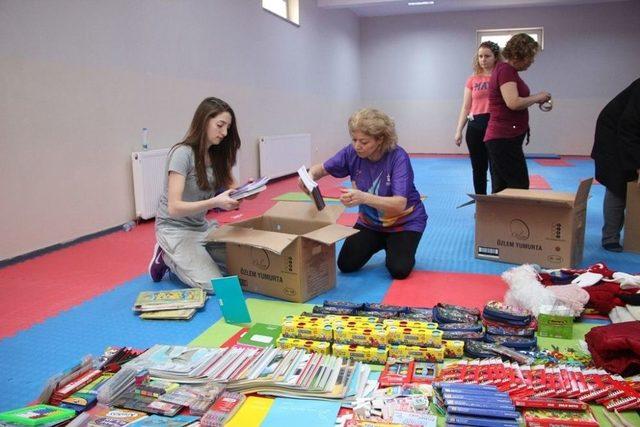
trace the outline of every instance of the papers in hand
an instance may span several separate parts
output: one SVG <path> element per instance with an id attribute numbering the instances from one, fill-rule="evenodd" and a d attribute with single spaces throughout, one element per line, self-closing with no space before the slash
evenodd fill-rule
<path id="1" fill-rule="evenodd" d="M 266 185 L 269 180 L 269 177 L 264 177 L 259 180 L 253 182 L 249 182 L 229 193 L 230 197 L 236 200 L 258 193 L 266 189 Z"/>
<path id="2" fill-rule="evenodd" d="M 307 170 L 303 164 L 297 171 L 299 176 L 310 195 L 316 207 L 319 211 L 325 208 L 325 203 L 322 195 L 319 188 L 318 184 L 312 179 Z"/>

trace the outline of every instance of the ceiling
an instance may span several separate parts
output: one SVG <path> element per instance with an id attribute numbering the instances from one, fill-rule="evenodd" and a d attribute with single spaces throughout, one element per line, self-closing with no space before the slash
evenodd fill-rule
<path id="1" fill-rule="evenodd" d="M 322 8 L 349 9 L 358 15 L 364 17 L 396 15 L 406 14 L 482 10 L 515 7 L 538 7 L 589 4 L 614 2 L 622 0 L 438 0 L 432 5 L 409 6 L 408 3 L 416 0 L 317 0 L 318 6 Z"/>

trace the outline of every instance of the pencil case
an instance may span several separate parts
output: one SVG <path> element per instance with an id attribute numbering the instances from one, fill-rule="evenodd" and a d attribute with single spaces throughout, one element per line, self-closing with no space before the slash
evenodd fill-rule
<path id="1" fill-rule="evenodd" d="M 476 332 L 472 331 L 443 331 L 443 339 L 448 340 L 483 340 L 485 335 L 483 331 Z"/>
<path id="2" fill-rule="evenodd" d="M 464 354 L 472 358 L 489 358 L 496 357 L 496 353 L 492 351 L 492 345 L 478 341 L 470 340 L 465 343 Z"/>
<path id="3" fill-rule="evenodd" d="M 535 332 L 535 328 L 525 327 L 503 326 L 487 325 L 486 330 L 487 334 L 496 335 L 508 335 L 517 336 L 530 337 L 534 336 Z"/>
<path id="4" fill-rule="evenodd" d="M 445 306 L 440 304 L 433 308 L 433 317 L 434 321 L 440 324 L 443 323 L 474 323 L 478 321 L 478 316 L 468 312 L 468 311 L 459 309 L 454 306 Z"/>
<path id="5" fill-rule="evenodd" d="M 479 322 L 474 323 L 447 323 L 439 325 L 439 329 L 445 332 L 449 331 L 468 332 L 481 332 L 483 328 Z"/>
<path id="6" fill-rule="evenodd" d="M 329 307 L 344 308 L 356 310 L 360 309 L 364 306 L 363 305 L 362 303 L 357 303 L 346 301 L 335 301 L 325 300 L 323 303 L 323 307 Z"/>
<path id="7" fill-rule="evenodd" d="M 408 307 L 404 306 L 399 306 L 389 305 L 377 303 L 364 303 L 363 310 L 368 311 L 381 311 L 401 313 L 405 313 L 408 311 Z"/>
<path id="8" fill-rule="evenodd" d="M 489 343 L 493 343 L 520 350 L 534 350 L 537 346 L 537 338 L 535 337 L 512 336 L 508 335 L 497 335 L 485 334 L 485 341 Z"/>
<path id="9" fill-rule="evenodd" d="M 346 315 L 355 314 L 356 309 L 344 308 L 335 307 L 327 306 L 328 307 L 320 306 L 314 306 L 312 310 L 313 314 L 331 314 Z"/>
<path id="10" fill-rule="evenodd" d="M 498 301 L 489 301 L 485 306 L 482 313 L 484 317 L 488 318 L 488 319 L 507 323 L 513 325 L 520 326 L 524 326 L 530 323 L 531 319 L 531 314 L 528 310 L 522 309 L 512 306 L 510 306 Z"/>

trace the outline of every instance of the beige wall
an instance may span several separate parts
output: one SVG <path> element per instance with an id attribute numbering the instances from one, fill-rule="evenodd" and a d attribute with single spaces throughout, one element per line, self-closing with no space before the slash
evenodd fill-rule
<path id="1" fill-rule="evenodd" d="M 416 14 L 361 19 L 361 89 L 365 100 L 384 109 L 396 119 L 400 142 L 410 152 L 433 153 L 467 153 L 467 146 L 456 147 L 453 140 L 465 82 L 471 72 L 471 60 L 476 48 L 476 29 L 544 27 L 545 47 L 529 70 L 520 74 L 533 93 L 545 90 L 552 94 L 554 103 L 553 112 L 543 113 L 536 107 L 530 108 L 531 144 L 525 148 L 525 152 L 588 155 L 591 150 L 597 115 L 607 102 L 639 76 L 640 56 L 637 52 L 640 41 L 640 1 L 624 1 L 601 4 L 586 4 L 575 6 L 508 8 L 470 12 Z"/>
<path id="2" fill-rule="evenodd" d="M 0 3 L 0 192 L 2 200 L 0 214 L 0 256 L 2 260 L 122 224 L 134 217 L 130 153 L 139 149 L 142 126 L 150 129 L 151 148 L 170 147 L 184 135 L 196 105 L 206 96 L 218 96 L 228 101 L 236 111 L 243 146 L 238 165 L 242 179 L 258 175 L 257 140 L 260 135 L 311 133 L 315 160 L 320 161 L 348 141 L 344 123 L 359 99 L 358 19 L 350 12 L 317 9 L 313 1 L 301 1 L 301 27 L 296 27 L 262 10 L 258 0 L 157 0 L 63 1 L 5 0 Z"/>

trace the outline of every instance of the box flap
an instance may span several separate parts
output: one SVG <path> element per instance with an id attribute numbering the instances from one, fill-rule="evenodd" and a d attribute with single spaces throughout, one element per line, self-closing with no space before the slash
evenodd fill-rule
<path id="1" fill-rule="evenodd" d="M 246 228 L 229 225 L 225 225 L 212 231 L 207 237 L 207 241 L 242 244 L 268 250 L 275 253 L 280 254 L 298 237 L 297 235 L 267 231 Z"/>
<path id="2" fill-rule="evenodd" d="M 357 233 L 359 230 L 352 228 L 337 224 L 331 224 L 303 235 L 303 237 L 325 244 L 331 244 Z"/>
<path id="3" fill-rule="evenodd" d="M 324 224 L 331 224 L 336 222 L 338 218 L 344 210 L 343 205 L 328 205 L 319 212 L 313 203 L 295 202 L 279 202 L 263 214 L 264 217 L 284 219 L 294 219 L 298 220 L 303 219 Z"/>
<path id="4" fill-rule="evenodd" d="M 591 186 L 592 186 L 593 178 L 589 178 L 580 182 L 578 189 L 575 196 L 575 204 L 577 205 L 585 203 L 587 201 Z"/>
<path id="5" fill-rule="evenodd" d="M 573 207 L 576 195 L 573 193 L 559 192 L 544 190 L 536 190 L 514 189 L 509 188 L 492 195 L 469 195 L 478 202 L 488 201 L 486 202 L 498 202 L 539 204 L 542 203 L 550 205 L 567 207 L 569 208 Z"/>

